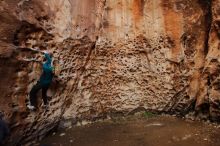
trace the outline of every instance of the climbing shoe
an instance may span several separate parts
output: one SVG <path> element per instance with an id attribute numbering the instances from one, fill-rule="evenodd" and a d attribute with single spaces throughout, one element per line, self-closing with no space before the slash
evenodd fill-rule
<path id="1" fill-rule="evenodd" d="M 27 108 L 30 110 L 35 110 L 36 108 L 35 107 L 31 105 L 27 105 Z"/>

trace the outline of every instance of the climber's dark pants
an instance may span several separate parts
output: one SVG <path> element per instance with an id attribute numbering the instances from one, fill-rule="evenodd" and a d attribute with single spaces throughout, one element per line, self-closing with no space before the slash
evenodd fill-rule
<path id="1" fill-rule="evenodd" d="M 44 104 L 45 105 L 47 105 L 48 99 L 47 100 L 47 96 L 46 94 L 49 87 L 49 84 L 45 85 L 43 85 L 39 82 L 37 82 L 37 84 L 33 86 L 30 92 L 30 101 L 31 105 L 37 107 L 37 94 L 40 89 L 42 89 L 42 96 Z"/>

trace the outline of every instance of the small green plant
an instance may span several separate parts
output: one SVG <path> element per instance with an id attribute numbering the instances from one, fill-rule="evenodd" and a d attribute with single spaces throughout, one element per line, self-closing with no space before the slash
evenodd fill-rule
<path id="1" fill-rule="evenodd" d="M 146 111 L 143 113 L 143 117 L 147 118 L 151 118 L 156 116 L 157 115 L 153 113 L 148 111 Z"/>

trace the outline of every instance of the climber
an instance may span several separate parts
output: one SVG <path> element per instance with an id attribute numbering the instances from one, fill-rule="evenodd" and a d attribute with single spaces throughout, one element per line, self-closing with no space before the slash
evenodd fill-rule
<path id="1" fill-rule="evenodd" d="M 53 75 L 53 70 L 54 70 L 52 66 L 52 55 L 47 52 L 48 51 L 43 51 L 46 61 L 43 65 L 43 71 L 39 81 L 38 81 L 36 85 L 33 86 L 30 92 L 30 96 L 29 94 L 30 99 L 30 103 L 27 107 L 31 110 L 35 110 L 37 107 L 37 94 L 40 89 L 42 89 L 42 97 L 45 109 L 46 108 L 48 107 L 48 100 L 47 91 L 52 81 Z"/>
<path id="2" fill-rule="evenodd" d="M 3 119 L 4 115 L 0 112 L 0 145 L 4 145 L 3 144 L 5 140 L 9 134 L 9 130 L 8 126 L 4 120 Z"/>

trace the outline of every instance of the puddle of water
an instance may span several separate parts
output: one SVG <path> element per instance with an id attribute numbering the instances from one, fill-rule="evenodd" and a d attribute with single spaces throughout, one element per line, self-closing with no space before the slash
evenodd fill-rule
<path id="1" fill-rule="evenodd" d="M 57 132 L 55 135 L 51 135 L 43 140 L 40 144 L 48 144 L 48 146 L 220 146 L 220 129 L 214 127 L 206 124 L 198 122 L 186 121 L 172 117 L 162 116 L 148 119 L 136 119 L 124 120 L 116 123 L 112 122 L 95 123 L 93 124 L 80 127 L 75 127 L 62 131 Z"/>

